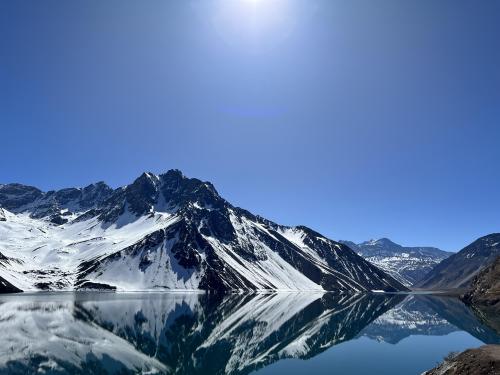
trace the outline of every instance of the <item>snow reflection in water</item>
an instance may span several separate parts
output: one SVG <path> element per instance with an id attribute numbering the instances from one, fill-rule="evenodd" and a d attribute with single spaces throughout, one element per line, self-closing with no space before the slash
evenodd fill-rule
<path id="1" fill-rule="evenodd" d="M 373 342 L 397 344 L 411 335 L 425 335 L 440 336 L 463 330 L 470 332 L 472 345 L 488 342 L 500 342 L 497 334 L 477 321 L 473 313 L 458 300 L 426 296 L 375 295 L 370 294 L 344 295 L 309 293 L 293 293 L 236 295 L 160 293 L 130 294 L 96 293 L 39 293 L 41 294 L 1 296 L 0 301 L 0 328 L 2 335 L 0 346 L 0 373 L 105 373 L 114 374 L 137 373 L 184 374 L 247 374 L 258 370 L 273 373 L 274 364 L 289 358 L 311 359 L 339 344 L 349 341 L 356 343 L 362 338 Z M 321 372 L 321 368 L 311 360 L 302 365 L 311 365 L 311 371 Z"/>

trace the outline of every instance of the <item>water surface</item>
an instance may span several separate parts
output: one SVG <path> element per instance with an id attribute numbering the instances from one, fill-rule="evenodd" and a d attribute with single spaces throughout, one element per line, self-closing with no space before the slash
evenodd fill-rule
<path id="1" fill-rule="evenodd" d="M 42 293 L 0 296 L 0 373 L 22 374 L 39 372 L 53 374 L 119 374 L 148 373 L 171 374 L 304 374 L 417 374 L 436 365 L 451 351 L 458 351 L 488 343 L 500 343 L 500 336 L 478 320 L 472 311 L 455 298 L 424 295 L 391 295 L 369 294 L 347 295 L 295 293 L 236 295 L 161 293 Z"/>

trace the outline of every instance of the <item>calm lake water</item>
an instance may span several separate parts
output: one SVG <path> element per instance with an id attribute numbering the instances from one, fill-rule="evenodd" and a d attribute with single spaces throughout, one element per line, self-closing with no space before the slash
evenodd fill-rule
<path id="1" fill-rule="evenodd" d="M 500 336 L 479 321 L 472 311 L 455 298 L 420 295 L 347 295 L 292 293 L 223 296 L 219 295 L 160 293 L 58 293 L 0 296 L 0 374 L 48 373 L 53 374 L 117 374 L 140 373 L 181 374 L 343 374 L 418 374 L 434 366 L 449 353 L 489 343 L 500 343 Z"/>

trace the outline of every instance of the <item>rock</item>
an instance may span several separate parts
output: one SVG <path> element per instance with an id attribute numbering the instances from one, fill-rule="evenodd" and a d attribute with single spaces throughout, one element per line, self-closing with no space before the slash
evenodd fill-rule
<path id="1" fill-rule="evenodd" d="M 500 333 L 500 256 L 492 264 L 480 272 L 473 280 L 470 288 L 465 294 L 460 297 L 462 301 L 469 305 L 486 324 L 495 330 Z"/>
<path id="2" fill-rule="evenodd" d="M 0 278 L 0 293 L 17 293 L 22 292 L 22 290 L 16 287 L 1 277 Z"/>
<path id="3" fill-rule="evenodd" d="M 461 297 L 463 301 L 469 304 L 495 308 L 500 314 L 500 255 L 492 264 L 480 272 L 473 280 L 469 291 Z"/>
<path id="4" fill-rule="evenodd" d="M 500 374 L 500 345 L 486 345 L 476 349 L 469 349 L 457 355 L 451 354 L 438 366 L 433 369 L 426 372 L 422 375 L 496 375 Z"/>

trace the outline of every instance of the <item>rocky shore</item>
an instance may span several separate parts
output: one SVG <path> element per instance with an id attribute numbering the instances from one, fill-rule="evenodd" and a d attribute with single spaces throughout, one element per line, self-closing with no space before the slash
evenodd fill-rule
<path id="1" fill-rule="evenodd" d="M 455 356 L 450 355 L 445 361 L 435 368 L 424 373 L 421 375 L 496 375 L 500 374 L 500 345 L 486 345 L 479 348 L 467 350 Z"/>

